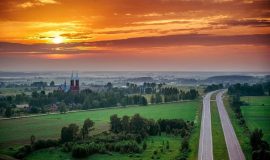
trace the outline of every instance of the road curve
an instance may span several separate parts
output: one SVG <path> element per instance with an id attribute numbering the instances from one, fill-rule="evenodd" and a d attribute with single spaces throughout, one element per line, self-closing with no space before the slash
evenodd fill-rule
<path id="1" fill-rule="evenodd" d="M 199 151 L 198 156 L 198 160 L 213 160 L 213 154 L 212 137 L 211 120 L 210 103 L 211 95 L 215 92 L 209 92 L 211 93 L 207 93 L 203 99 L 203 105 L 202 116 L 200 134 Z"/>
<path id="2" fill-rule="evenodd" d="M 219 94 L 216 95 L 216 99 L 218 110 L 220 117 L 224 135 L 227 148 L 229 157 L 230 160 L 245 160 L 245 157 L 242 150 L 238 140 L 235 133 L 232 125 L 226 110 L 223 103 L 222 96 L 226 91 L 224 90 L 221 91 L 217 93 Z"/>

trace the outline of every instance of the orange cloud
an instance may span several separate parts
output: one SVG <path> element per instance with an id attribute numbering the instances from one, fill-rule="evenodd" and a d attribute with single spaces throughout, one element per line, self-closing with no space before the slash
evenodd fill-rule
<path id="1" fill-rule="evenodd" d="M 27 60 L 25 56 L 32 60 L 38 59 L 46 61 L 43 66 L 49 65 L 53 66 L 51 59 L 55 63 L 59 60 L 64 63 L 58 65 L 63 67 L 65 61 L 80 65 L 83 60 L 86 66 L 90 60 L 92 67 L 102 68 L 106 65 L 109 69 L 118 68 L 125 68 L 121 63 L 127 66 L 132 65 L 139 68 L 155 67 L 174 68 L 188 67 L 187 61 L 199 68 L 208 67 L 213 63 L 217 65 L 218 56 L 200 63 L 197 55 L 208 57 L 215 55 L 213 50 L 209 51 L 212 46 L 224 59 L 227 52 L 229 58 L 238 59 L 229 65 L 241 68 L 247 67 L 250 62 L 268 70 L 263 59 L 268 59 L 270 35 L 270 1 L 232 0 L 199 1 L 177 0 L 158 0 L 152 1 L 138 0 L 134 1 L 120 0 L 100 0 L 96 1 L 86 0 L 20 0 L 16 1 L 6 0 L 0 0 L 0 69 L 5 68 L 6 65 L 23 66 Z M 64 41 L 59 44 L 52 44 L 54 37 L 62 37 Z M 241 59 L 246 52 L 251 58 Z M 175 61 L 181 59 L 187 60 L 182 62 L 182 66 Z M 222 64 L 224 68 L 228 68 L 229 62 Z M 248 46 L 252 46 L 252 54 Z M 9 61 L 8 65 L 4 60 Z M 251 62 L 253 58 L 255 62 Z"/>

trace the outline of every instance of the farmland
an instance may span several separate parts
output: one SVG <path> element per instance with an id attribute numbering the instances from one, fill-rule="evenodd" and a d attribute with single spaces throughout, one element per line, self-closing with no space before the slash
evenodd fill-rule
<path id="1" fill-rule="evenodd" d="M 87 118 L 92 119 L 95 123 L 95 129 L 94 133 L 102 132 L 103 131 L 108 130 L 109 124 L 109 117 L 113 114 L 117 114 L 120 116 L 127 115 L 131 116 L 137 113 L 141 114 L 144 117 L 151 118 L 156 120 L 160 118 L 166 118 L 170 119 L 177 118 L 181 118 L 185 120 L 195 120 L 195 115 L 199 105 L 199 101 L 193 101 L 187 102 L 166 104 L 154 105 L 150 105 L 146 107 L 130 107 L 113 109 L 109 109 L 93 111 L 89 111 L 72 113 L 55 115 L 50 115 L 46 116 L 29 118 L 0 121 L 0 126 L 1 130 L 0 134 L 0 138 L 1 148 L 8 145 L 14 145 L 18 144 L 29 143 L 29 138 L 33 133 L 38 139 L 47 138 L 59 138 L 61 128 L 71 123 L 75 123 L 81 125 L 83 121 Z"/>
<path id="2" fill-rule="evenodd" d="M 248 127 L 251 131 L 257 128 L 259 128 L 263 130 L 264 136 L 263 138 L 269 143 L 270 141 L 270 125 L 269 127 L 270 121 L 270 97 L 268 96 L 254 96 L 250 97 L 242 97 L 241 101 L 242 100 L 249 104 L 246 106 L 242 106 L 241 109 L 244 117 L 246 121 Z"/>

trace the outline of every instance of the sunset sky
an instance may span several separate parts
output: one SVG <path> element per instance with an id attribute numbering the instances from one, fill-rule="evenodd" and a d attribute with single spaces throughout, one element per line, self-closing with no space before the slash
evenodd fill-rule
<path id="1" fill-rule="evenodd" d="M 0 0 L 0 71 L 59 71 L 63 70 L 68 71 L 72 70 L 85 71 L 213 71 L 256 71 L 261 72 L 270 71 L 270 1 L 244 0 L 137 0 Z"/>

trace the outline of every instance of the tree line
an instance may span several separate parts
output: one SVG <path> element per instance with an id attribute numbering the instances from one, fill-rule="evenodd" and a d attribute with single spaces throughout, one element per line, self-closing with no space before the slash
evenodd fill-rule
<path id="1" fill-rule="evenodd" d="M 268 83 L 263 83 L 250 85 L 246 83 L 244 84 L 240 84 L 240 83 L 233 85 L 229 86 L 228 90 L 228 94 L 232 95 L 247 96 L 262 96 L 266 94 L 270 95 L 270 82 L 266 82 Z"/>
<path id="2" fill-rule="evenodd" d="M 26 110 L 21 111 L 23 112 L 36 113 L 48 113 L 52 104 L 56 104 L 60 112 L 61 106 L 65 106 L 67 110 L 86 109 L 98 108 L 105 107 L 124 106 L 129 105 L 146 105 L 148 104 L 147 100 L 144 96 L 140 95 L 127 95 L 123 89 L 115 88 L 106 91 L 100 92 L 95 92 L 89 89 L 85 89 L 78 93 L 57 91 L 50 92 L 46 94 L 45 91 L 34 91 L 31 95 L 19 94 L 15 95 L 17 96 L 12 96 L 0 97 L 0 112 L 7 117 L 9 117 L 13 114 L 17 104 L 28 103 L 30 107 Z M 64 103 L 66 105 L 60 105 Z"/>
<path id="3" fill-rule="evenodd" d="M 77 93 L 69 92 L 65 92 L 56 90 L 52 92 L 47 93 L 43 90 L 39 92 L 34 90 L 31 95 L 27 95 L 23 93 L 12 96 L 4 96 L 0 97 L 0 113 L 4 116 L 9 117 L 16 113 L 16 114 L 25 113 L 46 113 L 52 111 L 51 107 L 54 103 L 57 107 L 57 110 L 61 112 L 63 111 L 81 109 L 88 109 L 106 107 L 110 107 L 132 105 L 140 105 L 144 106 L 148 104 L 147 100 L 144 95 L 138 94 L 129 94 L 129 89 L 113 87 L 111 83 L 108 83 L 106 86 L 107 90 L 98 92 L 95 92 L 89 89 L 85 89 Z M 157 92 L 152 94 L 149 101 L 153 104 L 183 100 L 191 100 L 196 99 L 199 95 L 197 90 L 191 89 L 185 92 L 175 87 L 167 87 L 161 88 L 162 84 L 148 83 L 143 84 L 147 87 L 158 87 L 159 89 Z M 17 110 L 15 109 L 17 104 L 29 104 L 29 108 L 25 109 Z M 129 84 L 129 87 L 134 86 L 134 84 Z"/>
<path id="4" fill-rule="evenodd" d="M 217 90 L 222 89 L 224 88 L 223 84 L 211 84 L 213 85 L 208 85 L 204 90 L 205 93 Z"/>
<path id="5" fill-rule="evenodd" d="M 189 91 L 184 91 L 177 89 L 179 88 L 173 87 L 164 87 L 166 88 L 162 88 L 160 93 L 164 95 L 164 102 L 169 102 L 183 100 L 192 100 L 196 99 L 199 95 L 198 91 L 194 89 L 190 89 Z"/>
<path id="6" fill-rule="evenodd" d="M 232 95 L 234 96 L 230 96 L 230 105 L 232 108 L 234 112 L 239 124 L 244 130 L 244 135 L 245 133 L 248 137 L 249 135 L 249 143 L 252 149 L 252 159 L 255 160 L 266 160 L 270 159 L 270 148 L 268 142 L 263 140 L 263 133 L 261 129 L 258 129 L 258 128 L 251 132 L 249 128 L 247 127 L 246 122 L 242 114 L 241 107 L 243 105 L 245 105 L 245 103 L 240 100 L 240 96 L 238 95 Z"/>

